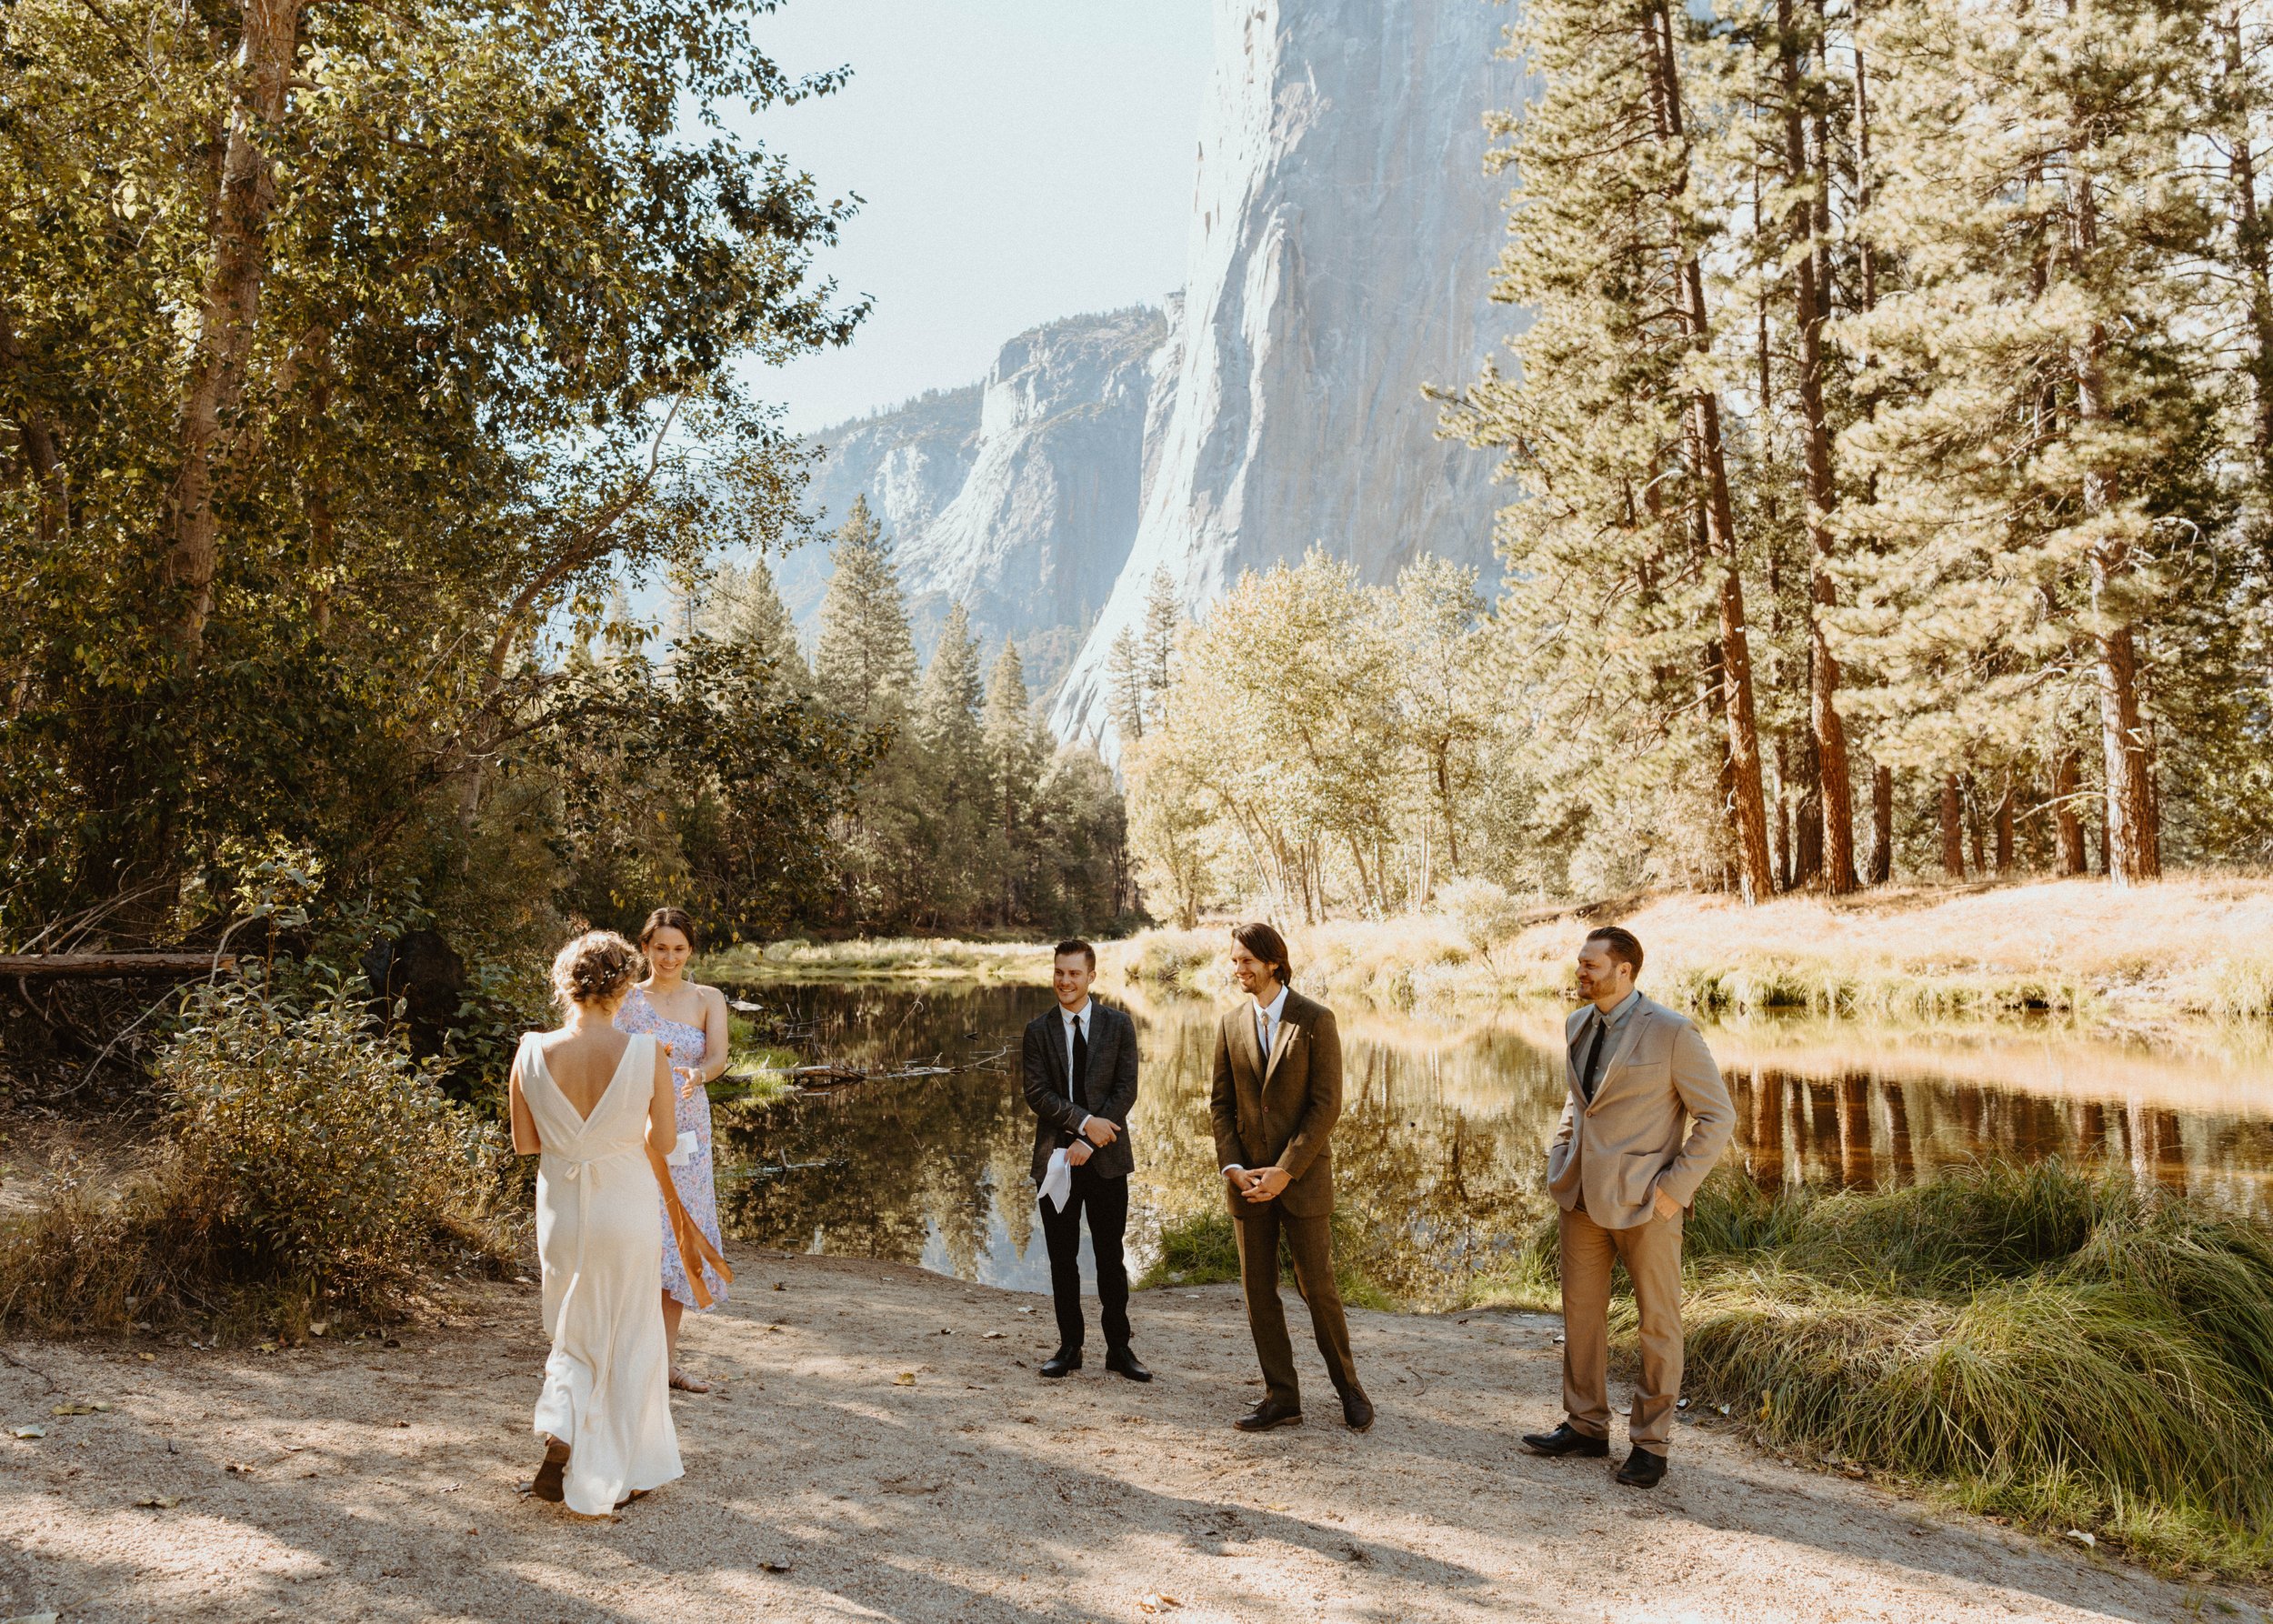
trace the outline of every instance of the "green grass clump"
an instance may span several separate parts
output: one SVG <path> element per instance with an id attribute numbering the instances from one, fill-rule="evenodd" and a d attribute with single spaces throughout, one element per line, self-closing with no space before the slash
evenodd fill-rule
<path id="1" fill-rule="evenodd" d="M 1159 1236 L 1159 1254 L 1137 1283 L 1137 1289 L 1219 1283 L 1239 1279 L 1239 1262 L 1235 1221 L 1226 1210 L 1208 1210 L 1164 1225 Z M 1333 1249 L 1337 1283 L 1346 1306 L 1396 1312 L 1401 1307 L 1393 1295 L 1367 1275 L 1357 1262 L 1361 1238 L 1355 1230 L 1355 1216 L 1339 1208 L 1334 1215 Z M 1283 1284 L 1294 1282 L 1292 1262 L 1282 1237 L 1279 1271 Z"/>
<path id="2" fill-rule="evenodd" d="M 1689 1385 L 1701 1397 L 1726 1402 L 1768 1443 L 1949 1485 L 1962 1504 L 2042 1527 L 2092 1529 L 2149 1559 L 2258 1576 L 2273 1566 L 2273 1235 L 2205 1203 L 2052 1162 L 1981 1165 L 1898 1192 L 1767 1196 L 1726 1174 L 1708 1183 L 1687 1231 L 1690 1285 L 1686 1314 Z"/>
<path id="3" fill-rule="evenodd" d="M 1137 1283 L 1139 1290 L 1170 1285 L 1202 1285 L 1238 1279 L 1239 1267 L 1234 1221 L 1226 1211 L 1207 1211 L 1162 1226 L 1157 1257 Z"/>

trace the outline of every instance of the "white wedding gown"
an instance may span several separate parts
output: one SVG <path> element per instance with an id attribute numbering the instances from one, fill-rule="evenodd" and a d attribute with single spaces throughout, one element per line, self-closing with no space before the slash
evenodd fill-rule
<path id="1" fill-rule="evenodd" d="M 542 1266 L 544 1326 L 552 1344 L 535 1414 L 535 1429 L 572 1446 L 564 1482 L 566 1505 L 586 1515 L 608 1515 L 628 1494 L 658 1487 L 683 1475 L 668 1398 L 666 1347 L 661 1311 L 661 1244 L 656 1215 L 660 1191 L 644 1144 L 656 1065 L 656 1039 L 635 1036 L 588 1118 L 580 1118 L 546 1069 L 536 1033 L 523 1038 L 519 1058 L 523 1096 L 543 1146 L 536 1187 L 537 1241 Z"/>

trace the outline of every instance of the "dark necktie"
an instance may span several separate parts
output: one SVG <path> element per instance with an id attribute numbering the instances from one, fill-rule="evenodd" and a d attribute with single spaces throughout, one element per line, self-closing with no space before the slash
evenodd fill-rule
<path id="1" fill-rule="evenodd" d="M 1073 1020 L 1072 1054 L 1072 1078 L 1075 1101 L 1086 1110 L 1090 1108 L 1087 1087 L 1088 1052 L 1083 1024 L 1077 1018 Z"/>
<path id="2" fill-rule="evenodd" d="M 1581 1068 L 1581 1096 L 1590 1104 L 1596 1091 L 1599 1066 L 1607 1037 L 1607 1024 L 1597 1011 L 1591 1021 L 1592 1033 Z"/>

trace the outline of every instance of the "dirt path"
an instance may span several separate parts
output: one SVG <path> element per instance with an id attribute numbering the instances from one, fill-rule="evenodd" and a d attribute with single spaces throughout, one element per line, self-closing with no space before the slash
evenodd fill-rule
<path id="1" fill-rule="evenodd" d="M 472 1321 L 375 1342 L 258 1352 L 14 1344 L 0 1368 L 0 1619 L 53 1609 L 65 1624 L 125 1619 L 888 1620 L 1585 1620 L 1588 1624 L 1782 1624 L 1787 1620 L 2161 1620 L 2265 1614 L 1983 1524 L 1944 1521 L 1870 1486 L 1777 1465 L 1729 1437 L 1685 1429 L 1666 1486 L 1650 1496 L 1617 1489 L 1602 1465 L 1528 1459 L 1513 1436 L 1555 1419 L 1555 1322 L 1530 1315 L 1352 1316 L 1358 1358 L 1382 1418 L 1362 1439 L 1315 1407 L 1306 1428 L 1247 1439 L 1227 1426 L 1259 1389 L 1234 1288 L 1140 1294 L 1137 1345 L 1162 1378 L 1142 1388 L 1091 1369 L 1060 1384 L 1033 1375 L 1052 1342 L 1046 1299 L 965 1285 L 904 1267 L 743 1252 L 738 1301 L 689 1328 L 691 1363 L 722 1379 L 716 1393 L 676 1399 L 687 1476 L 609 1523 L 584 1523 L 516 1494 L 536 1456 L 527 1422 L 541 1358 L 533 1288 L 488 1287 L 471 1296 Z M 98 1400 L 108 1411 L 56 1418 L 56 1406 Z"/>

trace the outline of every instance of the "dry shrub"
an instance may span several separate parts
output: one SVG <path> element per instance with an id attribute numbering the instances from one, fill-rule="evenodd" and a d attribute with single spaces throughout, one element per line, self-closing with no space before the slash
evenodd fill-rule
<path id="1" fill-rule="evenodd" d="M 289 1318 L 322 1302 L 334 1310 L 383 1312 L 438 1270 L 504 1260 L 510 1238 L 493 1205 L 505 1151 L 497 1130 L 443 1093 L 436 1070 L 376 1034 L 361 999 L 345 987 L 302 1010 L 283 1007 L 249 984 L 202 994 L 158 1070 L 172 1104 L 172 1142 L 155 1168 L 105 1204 L 68 1188 L 39 1215 L 0 1238 L 0 1320 L 55 1330 L 97 1328 L 182 1308 L 276 1307 Z"/>

